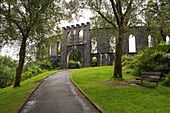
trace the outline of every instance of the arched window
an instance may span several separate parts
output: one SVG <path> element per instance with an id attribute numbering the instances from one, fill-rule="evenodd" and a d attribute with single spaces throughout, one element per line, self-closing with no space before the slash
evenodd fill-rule
<path id="1" fill-rule="evenodd" d="M 83 30 L 80 30 L 79 35 L 79 44 L 83 44 Z"/>
<path id="2" fill-rule="evenodd" d="M 58 47 L 58 56 L 61 56 L 60 52 L 61 48 L 61 42 L 59 40 Z"/>
<path id="3" fill-rule="evenodd" d="M 97 66 L 97 58 L 95 57 L 93 57 L 91 63 L 92 68 L 93 67 Z"/>
<path id="4" fill-rule="evenodd" d="M 111 53 L 115 53 L 116 43 L 116 39 L 113 35 L 112 37 L 111 35 L 109 44 L 110 46 L 110 51 Z"/>
<path id="5" fill-rule="evenodd" d="M 51 57 L 51 44 L 49 50 L 49 54 Z"/>
<path id="6" fill-rule="evenodd" d="M 72 36 L 71 38 L 71 33 L 70 31 L 67 35 L 67 44 L 70 45 L 71 45 L 71 40 Z"/>
<path id="7" fill-rule="evenodd" d="M 97 53 L 97 41 L 96 37 L 93 37 L 91 41 L 91 53 Z"/>
<path id="8" fill-rule="evenodd" d="M 166 43 L 169 44 L 170 38 L 169 40 L 169 36 L 166 36 Z"/>
<path id="9" fill-rule="evenodd" d="M 129 52 L 136 52 L 136 43 L 135 36 L 131 35 L 129 37 Z"/>
<path id="10" fill-rule="evenodd" d="M 150 34 L 148 37 L 148 47 L 152 47 L 152 38 Z"/>

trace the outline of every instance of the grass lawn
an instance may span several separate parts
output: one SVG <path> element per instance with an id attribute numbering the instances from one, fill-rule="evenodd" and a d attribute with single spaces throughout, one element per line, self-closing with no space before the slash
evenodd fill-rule
<path id="1" fill-rule="evenodd" d="M 153 89 L 148 88 L 144 87 L 139 87 L 130 85 L 131 83 L 136 82 L 133 75 L 123 73 L 124 80 L 116 80 L 112 78 L 113 74 L 113 66 L 105 66 L 103 67 L 86 68 L 73 71 L 71 75 L 73 80 L 82 90 L 104 113 L 170 113 L 170 88 L 161 86 L 159 82 L 159 86 Z M 156 83 L 152 83 L 148 85 L 156 85 Z M 136 81 L 138 82 L 140 83 L 140 81 Z"/>
<path id="2" fill-rule="evenodd" d="M 40 82 L 36 82 L 34 81 L 44 80 L 42 79 L 49 75 L 58 71 L 61 71 L 59 70 L 54 70 L 52 71 L 45 72 L 36 76 L 26 80 L 22 82 L 21 81 L 21 86 L 14 88 L 12 87 L 14 86 L 10 86 L 6 88 L 2 89 L 0 89 L 0 113 L 16 113 L 25 100 L 28 96 L 35 88 L 39 83 Z"/>

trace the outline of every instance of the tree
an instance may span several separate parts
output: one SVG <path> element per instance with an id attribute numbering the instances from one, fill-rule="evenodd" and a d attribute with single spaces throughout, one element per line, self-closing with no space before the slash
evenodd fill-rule
<path id="1" fill-rule="evenodd" d="M 60 0 L 1 0 L 0 10 L 0 14 L 1 20 L 0 19 L 1 25 L 0 38 L 7 43 L 13 43 L 15 40 L 20 45 L 19 56 L 19 63 L 16 69 L 16 75 L 15 79 L 14 86 L 15 87 L 20 85 L 20 80 L 23 68 L 24 62 L 26 56 L 27 48 L 33 44 L 41 42 L 47 39 L 49 36 L 54 34 L 53 30 L 56 25 L 57 24 L 64 18 L 69 18 L 70 16 L 71 11 L 67 13 L 67 12 L 64 13 L 61 5 L 62 5 Z M 64 0 L 62 1 L 66 3 Z"/>
<path id="2" fill-rule="evenodd" d="M 123 42 L 125 35 L 125 34 L 130 26 L 135 25 L 136 24 L 133 24 L 138 22 L 136 16 L 141 12 L 142 4 L 145 0 L 81 0 L 81 6 L 85 8 L 91 9 L 96 15 L 98 15 L 106 21 L 108 26 L 108 22 L 110 24 L 113 30 L 117 30 L 118 31 L 118 35 L 116 43 L 115 59 L 114 76 L 114 77 L 118 77 L 122 78 L 122 66 L 121 59 L 123 47 Z"/>
<path id="3" fill-rule="evenodd" d="M 151 42 L 153 47 L 155 47 L 160 41 L 161 40 L 167 41 L 166 40 L 166 36 L 170 34 L 168 34 L 170 29 L 169 24 L 170 24 L 169 20 L 170 20 L 169 14 L 170 16 L 170 11 L 169 13 L 170 7 L 169 9 L 170 2 L 167 0 L 149 0 L 144 15 L 146 24 L 145 25 L 150 34 L 151 34 L 152 40 Z"/>

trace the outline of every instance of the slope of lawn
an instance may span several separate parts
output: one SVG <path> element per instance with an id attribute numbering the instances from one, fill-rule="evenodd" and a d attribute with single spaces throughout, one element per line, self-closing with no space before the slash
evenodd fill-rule
<path id="1" fill-rule="evenodd" d="M 0 89 L 0 113 L 16 113 L 21 105 L 22 105 L 25 100 L 28 96 L 35 88 L 40 82 L 42 80 L 47 76 L 52 74 L 58 71 L 61 71 L 59 70 L 55 70 L 51 71 L 45 72 L 36 76 L 26 80 L 22 82 L 21 81 L 21 86 L 14 88 L 11 86 L 8 87 L 3 89 Z"/>
<path id="2" fill-rule="evenodd" d="M 159 85 L 159 86 L 153 89 L 142 87 L 132 86 L 130 82 L 136 82 L 136 81 L 132 75 L 127 74 L 123 73 L 124 80 L 116 80 L 112 78 L 113 72 L 113 66 L 103 66 L 105 67 L 86 68 L 73 71 L 71 75 L 73 80 L 82 90 L 104 113 L 170 113 L 170 88 Z M 120 87 L 121 83 L 125 83 L 122 86 L 121 85 Z M 155 86 L 155 83 L 150 84 Z"/>

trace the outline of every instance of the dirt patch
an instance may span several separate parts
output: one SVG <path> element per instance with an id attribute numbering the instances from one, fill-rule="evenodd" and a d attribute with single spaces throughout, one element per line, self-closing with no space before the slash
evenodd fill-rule
<path id="1" fill-rule="evenodd" d="M 132 86 L 129 84 L 136 84 L 139 82 L 135 81 L 126 80 L 116 81 L 112 81 L 111 79 L 109 80 L 103 81 L 99 81 L 97 82 L 103 85 L 112 86 L 112 87 L 123 86 L 127 87 Z"/>
<path id="2" fill-rule="evenodd" d="M 41 82 L 42 79 L 38 80 L 33 82 L 33 83 L 37 83 Z"/>
<path id="3" fill-rule="evenodd" d="M 135 84 L 141 87 L 144 87 L 150 89 L 155 89 L 157 87 L 155 86 L 149 86 L 142 84 L 142 85 L 139 83 L 137 83 Z"/>
<path id="4" fill-rule="evenodd" d="M 103 85 L 111 86 L 112 87 L 123 86 L 127 87 L 132 86 L 143 87 L 151 89 L 155 89 L 157 87 L 153 86 L 147 86 L 142 84 L 142 86 L 139 81 L 133 80 L 122 80 L 114 81 L 111 79 L 108 80 L 104 81 L 100 81 L 96 82 L 99 83 Z"/>

